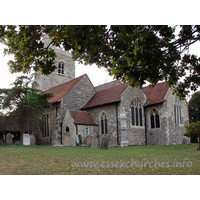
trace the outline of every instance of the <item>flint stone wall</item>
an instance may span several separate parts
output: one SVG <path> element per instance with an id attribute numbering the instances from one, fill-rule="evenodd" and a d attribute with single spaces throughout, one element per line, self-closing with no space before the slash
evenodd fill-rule
<path id="1" fill-rule="evenodd" d="M 96 129 L 95 133 L 97 138 L 98 138 L 100 144 L 101 139 L 103 135 L 101 133 L 101 119 L 100 119 L 102 112 L 105 112 L 107 116 L 107 120 L 108 132 L 107 136 L 109 140 L 109 146 L 113 146 L 117 145 L 117 123 L 116 106 L 118 104 L 113 104 L 109 105 L 105 105 L 97 107 L 87 109 L 88 112 L 90 112 L 94 120 L 98 122 L 99 125 Z"/>
<path id="2" fill-rule="evenodd" d="M 172 93 L 169 89 L 169 91 L 164 102 L 165 103 L 149 106 L 146 109 L 147 130 L 147 140 L 149 145 L 163 145 L 178 144 L 182 144 L 183 142 L 183 137 L 186 131 L 185 126 L 189 124 L 188 111 L 188 107 L 186 102 L 184 101 L 180 101 L 181 105 L 181 110 L 183 118 L 183 124 L 177 125 L 175 125 L 175 115 L 174 110 L 175 100 L 176 96 L 172 94 Z M 151 112 L 153 109 L 157 109 L 159 113 L 160 117 L 160 128 L 155 129 L 151 129 L 150 116 Z"/>
<path id="3" fill-rule="evenodd" d="M 55 86 L 71 80 L 75 78 L 75 62 L 72 60 L 71 55 L 69 52 L 62 51 L 61 49 L 54 49 L 57 55 L 57 57 L 55 60 L 55 65 L 57 68 L 57 69 L 48 76 L 43 75 L 42 76 L 40 72 L 37 72 L 35 75 L 35 80 L 33 84 L 33 87 L 38 89 L 41 90 L 45 90 Z M 58 72 L 58 67 L 60 62 L 64 63 L 64 74 L 59 74 Z"/>
<path id="4" fill-rule="evenodd" d="M 132 126 L 131 117 L 132 119 L 131 110 L 131 106 L 133 102 L 134 99 L 137 98 L 144 104 L 146 100 L 146 97 L 143 91 L 144 90 L 142 90 L 138 88 L 132 88 L 130 85 L 126 90 L 122 96 L 121 100 L 119 113 L 121 114 L 121 124 L 120 129 L 121 135 L 125 135 L 124 136 L 124 140 L 128 141 L 128 145 L 144 145 L 145 143 L 145 127 L 136 126 Z M 143 116 L 143 123 L 144 121 L 144 114 Z M 128 138 L 125 139 L 125 136 L 126 137 Z"/>

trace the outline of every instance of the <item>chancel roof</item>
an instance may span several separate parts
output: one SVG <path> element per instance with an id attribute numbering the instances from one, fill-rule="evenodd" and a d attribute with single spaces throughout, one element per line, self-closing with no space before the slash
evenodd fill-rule
<path id="1" fill-rule="evenodd" d="M 121 96 L 126 89 L 130 84 L 128 83 L 124 83 L 126 84 L 120 84 L 104 89 L 97 91 L 95 94 L 82 109 L 85 109 L 97 106 L 108 104 L 112 103 L 119 102 L 121 98 Z"/>
<path id="2" fill-rule="evenodd" d="M 151 87 L 147 86 L 143 87 L 143 90 L 146 95 L 149 102 L 148 101 L 147 106 L 160 103 L 164 102 L 164 99 L 169 89 L 169 86 L 166 85 L 166 82 L 163 82 L 156 84 L 155 87 Z"/>

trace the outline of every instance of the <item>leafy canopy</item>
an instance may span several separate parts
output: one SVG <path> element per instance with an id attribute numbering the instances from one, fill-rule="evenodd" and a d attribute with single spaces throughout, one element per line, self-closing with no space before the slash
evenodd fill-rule
<path id="1" fill-rule="evenodd" d="M 192 97 L 189 102 L 189 118 L 190 122 L 195 122 L 200 121 L 200 91 L 197 92 L 192 95 Z"/>
<path id="2" fill-rule="evenodd" d="M 0 41 L 8 46 L 5 50 L 5 54 L 14 54 L 15 59 L 9 62 L 11 72 L 22 72 L 26 73 L 33 69 L 47 75 L 56 69 L 54 62 L 56 55 L 51 46 L 62 47 L 67 51 L 71 51 L 74 60 L 88 64 L 95 64 L 100 67 L 104 67 L 116 78 L 124 82 L 129 81 L 134 86 L 141 86 L 147 81 L 154 85 L 161 80 L 166 80 L 169 85 L 175 88 L 175 92 L 184 98 L 191 90 L 195 91 L 200 84 L 200 59 L 195 55 L 191 55 L 187 54 L 187 49 L 194 43 L 200 40 L 200 26 L 194 25 L 180 26 L 179 34 L 175 35 L 176 26 L 172 27 L 164 25 L 133 25 L 127 26 L 121 25 L 113 25 L 109 26 L 101 25 L 74 26 L 60 25 L 53 26 L 37 25 L 25 25 L 21 26 L 0 26 Z M 52 39 L 49 45 L 44 45 L 42 37 L 46 34 Z"/>
<path id="3" fill-rule="evenodd" d="M 21 128 L 22 131 L 29 130 L 27 129 L 33 128 L 40 124 L 45 111 L 45 108 L 51 106 L 51 105 L 48 101 L 49 98 L 53 96 L 51 93 L 40 93 L 35 89 L 28 86 L 31 82 L 31 77 L 22 76 L 17 78 L 13 85 L 14 85 L 13 88 L 9 89 L 0 89 L 0 94 L 1 100 L 0 104 L 3 109 L 8 109 L 9 111 L 7 114 L 11 120 L 15 121 Z"/>

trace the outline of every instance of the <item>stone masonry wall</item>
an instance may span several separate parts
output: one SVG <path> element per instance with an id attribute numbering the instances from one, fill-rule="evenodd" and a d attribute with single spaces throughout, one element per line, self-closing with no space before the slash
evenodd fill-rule
<path id="1" fill-rule="evenodd" d="M 98 137 L 99 143 L 100 143 L 102 135 L 101 132 L 101 121 L 100 116 L 101 118 L 101 113 L 104 112 L 106 113 L 107 117 L 108 132 L 107 136 L 109 140 L 109 146 L 113 146 L 117 145 L 117 121 L 116 108 L 116 104 L 112 104 L 110 105 L 105 105 L 88 109 L 86 110 L 89 112 L 90 112 L 94 120 L 98 122 L 99 126 L 97 127 L 95 132 L 97 139 Z"/>
<path id="2" fill-rule="evenodd" d="M 61 130 L 60 123 L 65 123 L 64 120 L 65 115 L 68 109 L 71 110 L 79 110 L 85 102 L 86 102 L 94 95 L 95 91 L 95 90 L 89 79 L 87 75 L 85 75 L 80 81 L 77 85 L 74 86 L 71 90 L 61 101 L 60 106 L 60 110 L 56 119 L 56 126 L 50 128 L 55 128 L 52 134 L 53 134 L 52 139 L 53 144 L 59 143 L 60 145 L 61 139 Z M 75 142 L 71 141 L 71 145 L 75 144 L 73 143 Z M 55 119 L 56 118 L 52 119 L 52 124 L 54 119 L 55 121 Z"/>
<path id="3" fill-rule="evenodd" d="M 86 144 L 86 127 L 88 127 L 89 131 L 89 135 L 93 137 L 93 138 L 97 138 L 97 136 L 98 126 L 83 125 L 77 125 L 78 133 L 79 134 L 81 135 L 82 139 L 82 143 L 85 144 Z"/>
<path id="4" fill-rule="evenodd" d="M 57 85 L 58 85 L 71 80 L 75 78 L 75 62 L 72 60 L 71 55 L 70 53 L 63 51 L 59 49 L 54 49 L 57 55 L 57 57 L 55 60 L 55 64 L 58 68 L 58 66 L 60 62 L 64 63 L 64 74 L 59 74 L 57 69 L 48 76 L 43 75 L 42 76 L 40 72 L 37 72 L 35 75 L 35 81 L 32 86 L 40 90 L 45 90 Z"/>
<path id="5" fill-rule="evenodd" d="M 163 145 L 167 144 L 167 133 L 166 135 L 167 129 L 167 119 L 168 117 L 166 112 L 166 110 L 167 112 L 165 103 L 162 103 L 160 104 L 149 106 L 146 108 L 146 115 L 147 133 L 147 144 L 150 145 Z M 153 110 L 155 109 L 159 112 L 160 120 L 160 128 L 157 128 L 151 129 L 151 124 L 150 117 L 152 110 Z"/>
<path id="6" fill-rule="evenodd" d="M 175 125 L 175 115 L 174 110 L 175 100 L 176 96 L 172 94 L 171 90 L 169 93 L 165 104 L 166 104 L 167 113 L 168 117 L 167 125 L 168 143 L 169 144 L 182 144 L 183 140 L 183 135 L 184 135 L 186 131 L 185 126 L 188 125 L 189 125 L 189 121 L 188 106 L 186 102 L 187 101 L 180 101 L 181 105 L 181 110 L 183 122 L 183 124 L 177 125 Z"/>
<path id="7" fill-rule="evenodd" d="M 118 119 L 118 129 L 119 141 L 122 146 L 122 142 L 127 142 L 128 145 L 140 145 L 145 144 L 145 128 L 143 127 L 133 127 L 131 124 L 131 105 L 133 101 L 136 97 L 140 99 L 143 103 L 146 101 L 146 98 L 142 90 L 141 90 L 137 88 L 133 88 L 129 86 L 126 90 L 122 96 L 121 101 L 119 104 L 115 104 L 105 105 L 93 108 L 87 109 L 88 113 L 89 111 L 95 120 L 99 123 L 98 134 L 97 138 L 98 136 L 99 140 L 102 137 L 101 132 L 100 117 L 102 112 L 105 112 L 107 115 L 108 121 L 107 119 L 108 127 L 108 132 L 109 146 L 112 146 L 117 145 L 117 117 Z"/>
<path id="8" fill-rule="evenodd" d="M 71 115 L 70 117 L 69 111 L 67 111 L 65 116 L 63 120 L 62 129 L 63 133 L 62 131 L 62 135 L 63 139 L 62 137 L 63 145 L 66 146 L 74 146 L 76 145 L 75 140 L 76 131 L 76 127 L 72 120 Z M 68 131 L 67 129 L 68 127 Z"/>
<path id="9" fill-rule="evenodd" d="M 68 93 L 66 97 L 63 98 L 62 103 L 62 107 L 64 110 L 69 109 L 80 110 L 81 107 L 87 102 L 88 102 L 95 93 L 95 90 L 87 75 L 86 75 L 82 77 L 82 78 L 76 86 L 74 86 L 72 90 Z"/>
<path id="10" fill-rule="evenodd" d="M 49 116 L 49 135 L 51 136 L 47 137 L 42 137 L 42 134 L 40 130 L 39 131 L 40 133 L 38 135 L 39 144 L 54 144 L 53 140 L 54 141 L 55 141 L 59 139 L 60 139 L 58 133 L 59 135 L 59 131 L 58 131 L 60 127 L 60 125 L 58 121 L 59 113 L 60 115 L 61 108 L 59 103 L 55 104 L 53 104 L 52 107 L 47 108 L 45 114 L 48 114 Z M 55 133 L 56 131 L 56 135 Z"/>
<path id="11" fill-rule="evenodd" d="M 164 102 L 165 103 L 149 106 L 146 109 L 147 130 L 147 141 L 149 145 L 161 145 L 178 144 L 182 144 L 183 140 L 183 136 L 186 131 L 185 126 L 189 124 L 188 111 L 188 107 L 186 102 L 184 101 L 180 101 L 182 110 L 183 124 L 179 125 L 175 125 L 175 115 L 174 110 L 175 100 L 176 96 L 172 94 L 173 93 L 169 90 L 167 94 L 166 99 Z M 160 128 L 152 129 L 151 128 L 150 116 L 151 112 L 153 109 L 157 109 L 159 113 L 160 117 Z"/>
<path id="12" fill-rule="evenodd" d="M 121 137 L 123 137 L 124 142 L 127 141 L 128 141 L 128 145 L 144 145 L 145 143 L 145 127 L 136 126 L 132 126 L 131 119 L 131 107 L 132 103 L 135 98 L 139 98 L 143 105 L 146 101 L 146 97 L 143 91 L 144 90 L 142 90 L 138 88 L 133 88 L 130 86 L 129 86 L 122 96 L 120 105 L 120 109 L 119 113 L 121 118 L 121 125 L 120 127 Z M 144 112 L 143 114 L 143 123 L 144 121 Z"/>
<path id="13" fill-rule="evenodd" d="M 95 91 L 95 90 L 89 79 L 87 75 L 85 75 L 76 86 L 74 86 L 70 92 L 58 103 L 53 105 L 50 108 L 46 109 L 46 114 L 49 114 L 50 120 L 49 119 L 50 137 L 48 138 L 42 138 L 41 141 L 43 143 L 56 145 L 61 144 L 61 128 L 60 126 L 65 116 L 67 109 L 72 109 L 79 110 L 82 105 L 86 102 L 94 95 Z"/>
<path id="14" fill-rule="evenodd" d="M 62 129 L 62 137 L 63 145 L 68 146 L 74 146 L 76 145 L 75 138 L 76 134 L 81 135 L 82 137 L 82 143 L 85 144 L 86 144 L 86 127 L 90 128 L 89 129 L 89 136 L 90 134 L 93 138 L 96 137 L 97 133 L 98 126 L 82 125 L 76 125 L 73 123 L 73 119 L 72 119 L 70 114 L 68 110 L 63 120 Z"/>

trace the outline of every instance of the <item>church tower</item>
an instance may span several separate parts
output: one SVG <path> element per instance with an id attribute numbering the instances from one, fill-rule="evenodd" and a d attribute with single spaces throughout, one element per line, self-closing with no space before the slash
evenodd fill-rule
<path id="1" fill-rule="evenodd" d="M 57 57 L 55 60 L 55 64 L 57 67 L 51 74 L 47 76 L 43 75 L 42 76 L 40 72 L 36 72 L 35 75 L 35 79 L 33 85 L 33 87 L 42 91 L 50 88 L 63 83 L 71 80 L 75 78 L 75 62 L 74 62 L 70 53 L 65 51 L 60 48 L 55 47 L 51 45 L 50 44 L 50 48 L 54 49 L 55 53 L 56 53 Z M 45 46 L 47 46 L 51 41 L 51 40 L 46 34 L 43 39 Z"/>

